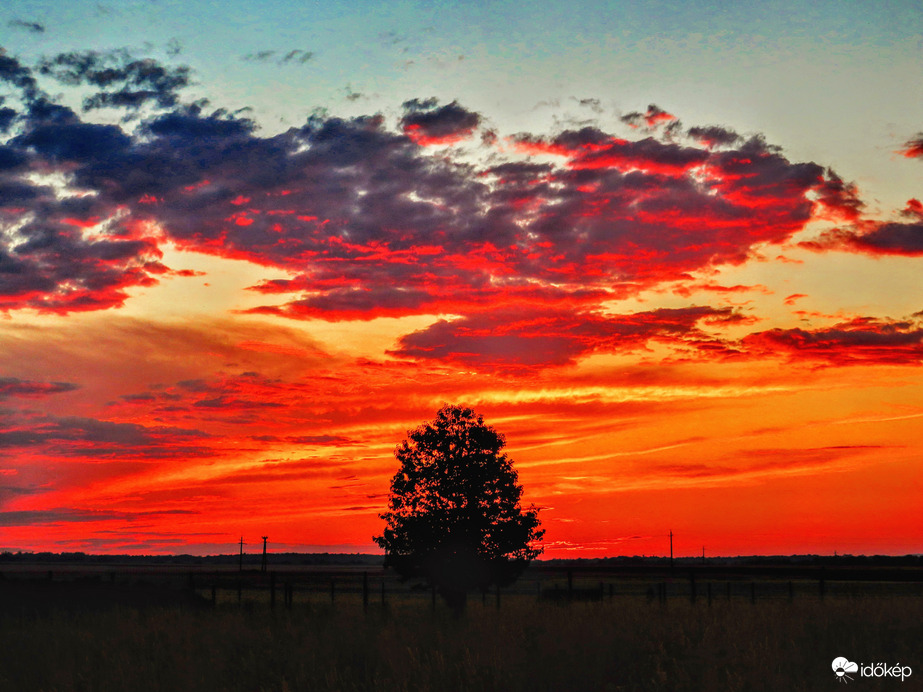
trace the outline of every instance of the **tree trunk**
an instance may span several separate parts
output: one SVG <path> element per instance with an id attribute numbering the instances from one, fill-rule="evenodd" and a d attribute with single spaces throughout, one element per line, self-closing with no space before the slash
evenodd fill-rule
<path id="1" fill-rule="evenodd" d="M 461 617 L 464 613 L 466 609 L 467 599 L 467 591 L 459 589 L 442 588 L 439 593 L 453 613 L 454 617 Z"/>

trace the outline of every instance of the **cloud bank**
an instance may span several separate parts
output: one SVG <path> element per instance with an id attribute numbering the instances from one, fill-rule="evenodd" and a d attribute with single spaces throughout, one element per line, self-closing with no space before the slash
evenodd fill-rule
<path id="1" fill-rule="evenodd" d="M 518 133 L 503 137 L 485 126 L 486 117 L 459 104 L 409 99 L 397 123 L 375 114 L 344 118 L 316 112 L 301 126 L 265 137 L 246 116 L 182 97 L 192 78 L 189 67 L 165 65 L 121 51 L 60 53 L 31 66 L 0 54 L 0 80 L 6 89 L 0 119 L 0 309 L 63 313 L 121 307 L 136 288 L 151 286 L 171 271 L 163 262 L 164 241 L 190 251 L 246 260 L 282 274 L 251 287 L 267 301 L 251 311 L 290 318 L 334 321 L 427 315 L 442 316 L 428 328 L 402 337 L 393 356 L 503 368 L 564 365 L 588 354 L 645 347 L 649 340 L 669 338 L 679 350 L 717 349 L 716 337 L 702 333 L 702 319 L 731 319 L 725 310 L 691 306 L 675 311 L 609 315 L 605 303 L 677 282 L 676 296 L 700 289 L 728 293 L 748 287 L 721 287 L 702 279 L 718 268 L 747 262 L 768 245 L 787 243 L 815 220 L 846 223 L 801 244 L 815 250 L 914 255 L 923 253 L 923 210 L 912 199 L 898 221 L 868 221 L 857 189 L 818 163 L 793 161 L 759 135 L 744 136 L 722 126 L 684 127 L 677 117 L 654 105 L 621 117 L 624 133 L 592 125 L 551 133 Z M 83 89 L 82 114 L 50 95 L 44 84 Z M 250 56 L 254 60 L 306 61 L 311 53 L 300 51 Z M 89 119 L 100 108 L 122 112 L 121 125 Z"/>

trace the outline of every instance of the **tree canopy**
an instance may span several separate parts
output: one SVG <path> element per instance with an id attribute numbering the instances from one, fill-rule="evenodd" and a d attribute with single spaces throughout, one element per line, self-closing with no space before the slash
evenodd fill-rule
<path id="1" fill-rule="evenodd" d="M 463 607 L 467 591 L 511 583 L 542 550 L 535 545 L 543 535 L 535 506 L 523 511 L 520 504 L 522 489 L 511 461 L 503 451 L 506 439 L 470 408 L 446 405 L 439 410 L 435 419 L 411 431 L 394 453 L 401 466 L 392 479 L 388 510 L 379 516 L 387 522 L 383 534 L 373 538 L 386 552 L 385 565 L 393 567 L 404 578 L 425 577 L 454 608 Z"/>

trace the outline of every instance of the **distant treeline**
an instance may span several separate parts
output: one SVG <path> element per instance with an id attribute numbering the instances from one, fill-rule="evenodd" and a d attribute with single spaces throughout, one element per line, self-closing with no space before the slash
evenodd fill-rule
<path id="1" fill-rule="evenodd" d="M 97 555 L 80 552 L 53 553 L 49 552 L 17 552 L 5 551 L 0 554 L 0 563 L 63 563 L 151 565 L 238 565 L 241 559 L 239 554 L 200 556 L 184 554 L 176 555 Z M 703 560 L 709 565 L 750 566 L 796 565 L 801 566 L 902 566 L 923 567 L 923 554 L 900 556 L 876 555 L 794 555 L 710 557 Z M 267 554 L 268 562 L 274 565 L 353 565 L 383 566 L 383 554 L 313 553 L 274 553 Z M 535 566 L 557 569 L 579 568 L 588 569 L 599 568 L 603 569 L 624 566 L 640 566 L 663 567 L 672 563 L 669 557 L 637 556 L 621 556 L 605 558 L 548 559 L 535 561 Z M 243 565 L 257 568 L 262 562 L 262 553 L 244 553 Z M 703 557 L 683 557 L 672 560 L 678 566 L 702 564 Z"/>
<path id="2" fill-rule="evenodd" d="M 923 554 L 912 554 L 900 556 L 880 555 L 808 555 L 759 555 L 726 557 L 688 557 L 676 558 L 671 561 L 678 566 L 686 566 L 703 564 L 737 566 L 777 566 L 781 565 L 816 566 L 923 566 Z M 669 566 L 672 558 L 666 557 L 641 556 L 621 557 L 540 560 L 540 565 L 558 568 L 597 566 L 601 568 L 636 565 L 641 566 Z"/>
<path id="3" fill-rule="evenodd" d="M 200 556 L 186 554 L 174 555 L 97 555 L 80 552 L 55 553 L 47 552 L 7 552 L 0 553 L 0 563 L 26 562 L 31 563 L 65 563 L 143 565 L 239 565 L 241 558 L 239 554 Z M 358 565 L 381 566 L 383 562 L 383 555 L 364 554 L 316 553 L 276 553 L 267 553 L 268 562 L 274 565 Z M 243 564 L 250 567 L 259 567 L 262 562 L 262 553 L 244 553 Z"/>

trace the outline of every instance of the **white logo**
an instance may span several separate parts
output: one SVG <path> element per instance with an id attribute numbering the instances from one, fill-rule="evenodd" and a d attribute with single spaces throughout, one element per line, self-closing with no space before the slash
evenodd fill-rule
<path id="1" fill-rule="evenodd" d="M 847 683 L 849 681 L 854 679 L 846 673 L 854 673 L 858 672 L 859 668 L 855 662 L 851 662 L 843 657 L 836 657 L 832 663 L 832 667 L 836 675 L 839 682 Z"/>
<path id="2" fill-rule="evenodd" d="M 839 682 L 846 683 L 854 679 L 848 673 L 858 673 L 860 677 L 879 678 L 888 677 L 899 678 L 902 682 L 913 674 L 910 666 L 903 666 L 899 663 L 892 666 L 887 663 L 864 663 L 858 664 L 850 661 L 844 657 L 836 657 L 832 663 L 832 668 Z"/>

